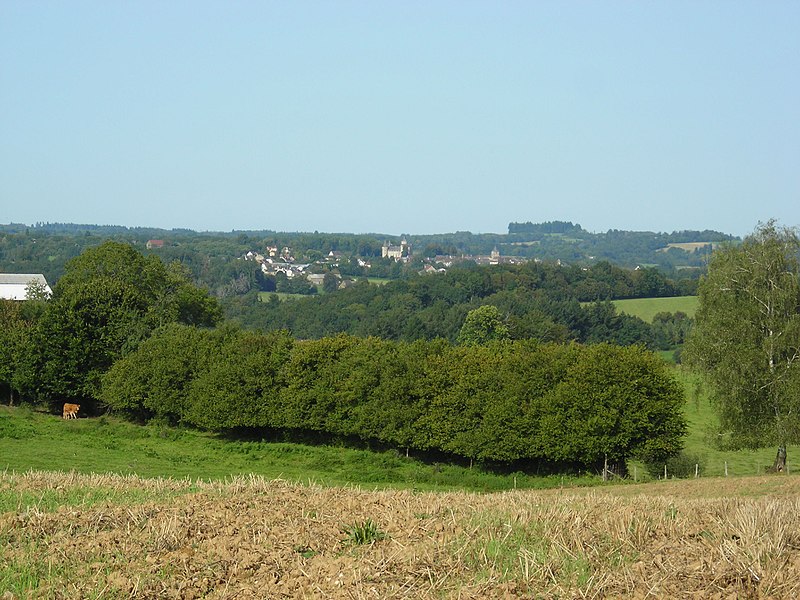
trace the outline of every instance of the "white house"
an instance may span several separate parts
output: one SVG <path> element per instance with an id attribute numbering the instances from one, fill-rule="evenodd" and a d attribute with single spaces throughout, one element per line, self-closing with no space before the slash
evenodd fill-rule
<path id="1" fill-rule="evenodd" d="M 42 274 L 16 274 L 0 273 L 0 298 L 8 300 L 27 300 L 28 285 L 33 284 L 41 285 L 48 296 L 53 293 L 45 278 Z"/>

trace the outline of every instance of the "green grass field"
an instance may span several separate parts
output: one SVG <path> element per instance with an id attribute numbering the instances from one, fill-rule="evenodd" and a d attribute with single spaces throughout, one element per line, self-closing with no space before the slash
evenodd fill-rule
<path id="1" fill-rule="evenodd" d="M 695 455 L 699 457 L 701 473 L 708 476 L 724 476 L 727 470 L 728 476 L 740 476 L 761 473 L 774 463 L 777 447 L 769 447 L 756 450 L 741 450 L 735 451 L 719 450 L 714 447 L 713 439 L 718 421 L 706 394 L 698 385 L 697 377 L 686 372 L 679 367 L 675 367 L 676 376 L 683 384 L 687 392 L 686 414 L 689 425 L 688 433 L 685 442 L 685 452 L 689 455 Z M 787 449 L 788 459 L 788 469 L 792 469 L 793 460 L 800 458 L 800 447 L 790 445 Z"/>
<path id="2" fill-rule="evenodd" d="M 679 297 L 657 298 L 642 298 L 619 300 L 612 301 L 619 312 L 638 317 L 648 323 L 652 322 L 654 316 L 660 312 L 669 312 L 674 313 L 680 311 L 685 313 L 690 317 L 694 317 L 698 304 L 698 298 L 695 296 L 683 296 Z"/>
<path id="3" fill-rule="evenodd" d="M 393 451 L 376 452 L 335 446 L 310 446 L 299 444 L 256 441 L 233 441 L 195 430 L 152 425 L 140 426 L 111 417 L 87 418 L 64 421 L 58 416 L 23 408 L 0 407 L 0 470 L 23 472 L 30 470 L 73 470 L 79 473 L 113 473 L 151 478 L 164 477 L 208 480 L 250 474 L 299 482 L 332 485 L 428 490 L 461 490 L 488 491 L 553 487 L 566 483 L 589 485 L 597 482 L 593 477 L 535 477 L 522 474 L 501 475 L 449 464 L 426 464 Z"/>

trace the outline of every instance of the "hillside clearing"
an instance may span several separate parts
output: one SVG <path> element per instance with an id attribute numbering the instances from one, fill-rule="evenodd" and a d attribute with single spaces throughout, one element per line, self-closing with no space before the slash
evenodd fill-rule
<path id="1" fill-rule="evenodd" d="M 652 323 L 654 316 L 660 312 L 667 312 L 674 313 L 679 311 L 684 313 L 690 317 L 694 317 L 699 302 L 697 296 L 680 296 L 678 297 L 638 298 L 612 301 L 618 312 L 638 317 L 648 323 Z"/>

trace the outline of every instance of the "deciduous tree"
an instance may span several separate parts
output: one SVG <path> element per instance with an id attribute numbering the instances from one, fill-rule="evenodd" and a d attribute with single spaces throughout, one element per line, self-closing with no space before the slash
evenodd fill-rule
<path id="1" fill-rule="evenodd" d="M 463 345 L 476 345 L 485 344 L 492 341 L 506 340 L 510 338 L 509 327 L 504 323 L 504 318 L 497 307 L 490 305 L 483 305 L 469 312 L 458 337 L 458 342 Z"/>
<path id="2" fill-rule="evenodd" d="M 181 266 L 167 267 L 155 256 L 145 257 L 128 244 L 107 242 L 97 247 L 89 249 L 68 263 L 66 273 L 58 282 L 37 327 L 36 344 L 38 381 L 36 385 L 38 395 L 55 407 L 66 399 L 78 400 L 91 410 L 99 395 L 101 377 L 116 360 L 132 351 L 158 327 L 174 322 L 196 325 L 214 325 L 222 315 L 217 303 L 205 292 L 194 287 Z"/>
<path id="3" fill-rule="evenodd" d="M 798 260 L 800 241 L 795 230 L 779 226 L 774 220 L 761 225 L 739 246 L 728 246 L 714 253 L 710 261 L 708 275 L 699 285 L 699 307 L 695 317 L 696 323 L 684 354 L 684 360 L 705 372 L 712 388 L 712 398 L 718 410 L 722 429 L 732 447 L 758 447 L 770 443 L 777 444 L 779 448 L 773 468 L 777 471 L 785 470 L 786 444 L 800 440 L 800 267 Z"/>

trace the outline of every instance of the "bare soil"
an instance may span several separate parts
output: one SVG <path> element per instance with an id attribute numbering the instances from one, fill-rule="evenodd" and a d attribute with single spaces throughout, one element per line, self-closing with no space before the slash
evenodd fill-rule
<path id="1" fill-rule="evenodd" d="M 53 473 L 0 474 L 0 493 L 17 493 L 25 497 L 94 486 L 112 489 L 142 488 L 156 498 L 137 503 L 64 504 L 46 512 L 30 502 L 0 516 L 0 598 L 382 598 L 800 598 L 800 480 L 788 475 L 731 480 L 710 480 L 607 487 L 590 490 L 517 491 L 496 494 L 424 493 L 313 487 L 252 477 L 217 484 Z M 347 534 L 371 520 L 386 536 L 359 545 Z"/>

